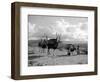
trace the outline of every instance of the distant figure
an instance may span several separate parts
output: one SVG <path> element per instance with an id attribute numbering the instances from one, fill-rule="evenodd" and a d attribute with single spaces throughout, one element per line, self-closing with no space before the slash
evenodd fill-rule
<path id="1" fill-rule="evenodd" d="M 76 47 L 72 44 L 67 44 L 66 48 L 67 50 L 67 54 L 68 56 L 72 55 L 76 55 L 77 54 L 76 51 Z"/>
<path id="2" fill-rule="evenodd" d="M 72 44 L 67 44 L 65 47 L 66 50 L 67 48 L 67 55 L 70 56 L 70 45 Z"/>
<path id="3" fill-rule="evenodd" d="M 75 47 L 72 43 L 72 45 L 70 45 L 70 55 L 76 55 L 76 51 L 75 53 L 76 49 Z"/>
<path id="4" fill-rule="evenodd" d="M 77 55 L 81 54 L 80 53 L 80 46 L 78 45 L 76 49 L 77 51 Z"/>

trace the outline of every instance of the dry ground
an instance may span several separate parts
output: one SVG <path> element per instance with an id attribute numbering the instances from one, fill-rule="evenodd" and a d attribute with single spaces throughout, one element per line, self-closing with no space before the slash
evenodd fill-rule
<path id="1" fill-rule="evenodd" d="M 67 51 L 65 50 L 63 50 L 61 51 L 57 49 L 57 51 L 56 49 L 54 53 L 52 49 L 50 52 L 52 53 L 48 55 L 46 51 L 47 51 L 46 49 L 44 53 L 40 53 L 39 50 L 39 48 L 37 47 L 31 48 L 33 47 L 29 47 L 28 61 L 28 65 L 31 66 L 40 66 L 55 65 L 67 65 L 82 64 L 87 64 L 88 62 L 88 55 L 84 54 L 74 55 L 76 54 L 74 54 L 70 56 L 67 55 Z"/>

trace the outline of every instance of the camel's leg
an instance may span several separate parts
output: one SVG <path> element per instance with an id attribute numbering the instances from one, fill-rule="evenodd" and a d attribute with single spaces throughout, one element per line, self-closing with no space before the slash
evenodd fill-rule
<path id="1" fill-rule="evenodd" d="M 68 56 L 70 56 L 70 54 L 71 54 L 69 50 L 68 51 Z"/>
<path id="2" fill-rule="evenodd" d="M 41 48 L 39 46 L 39 51 L 41 54 Z"/>
<path id="3" fill-rule="evenodd" d="M 45 47 L 43 50 L 43 53 L 45 53 Z"/>
<path id="4" fill-rule="evenodd" d="M 48 49 L 48 55 L 50 55 L 50 49 Z"/>
<path id="5" fill-rule="evenodd" d="M 44 54 L 44 47 L 42 50 Z"/>
<path id="6" fill-rule="evenodd" d="M 44 53 L 44 48 L 42 48 L 42 53 Z"/>
<path id="7" fill-rule="evenodd" d="M 55 56 L 55 49 L 53 49 L 53 56 Z"/>

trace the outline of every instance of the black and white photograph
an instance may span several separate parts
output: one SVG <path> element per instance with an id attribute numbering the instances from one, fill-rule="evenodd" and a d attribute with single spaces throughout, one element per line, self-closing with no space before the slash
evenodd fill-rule
<path id="1" fill-rule="evenodd" d="M 98 43 L 96 42 L 98 41 L 97 34 L 98 30 L 97 23 L 97 7 L 91 6 L 71 5 L 56 4 L 36 3 L 18 2 L 14 2 L 13 4 L 12 2 L 11 13 L 12 16 L 11 21 L 11 49 L 11 78 L 16 80 L 29 79 L 50 78 L 59 77 L 80 76 L 89 75 L 97 75 L 97 61 L 98 57 L 97 52 L 98 48 L 97 47 Z"/>
<path id="2" fill-rule="evenodd" d="M 64 65 L 76 65 L 81 64 L 79 65 L 88 64 L 88 17 L 68 16 L 62 16 L 38 15 L 28 15 L 28 49 L 28 65 L 29 67 L 34 66 L 47 66 Z"/>

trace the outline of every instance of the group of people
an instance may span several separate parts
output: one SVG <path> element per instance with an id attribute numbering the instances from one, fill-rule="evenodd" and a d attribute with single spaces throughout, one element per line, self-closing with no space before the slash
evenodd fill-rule
<path id="1" fill-rule="evenodd" d="M 68 56 L 73 55 L 79 55 L 80 53 L 80 46 L 78 45 L 76 46 L 72 44 L 67 44 L 66 48 L 67 50 L 67 54 Z"/>

